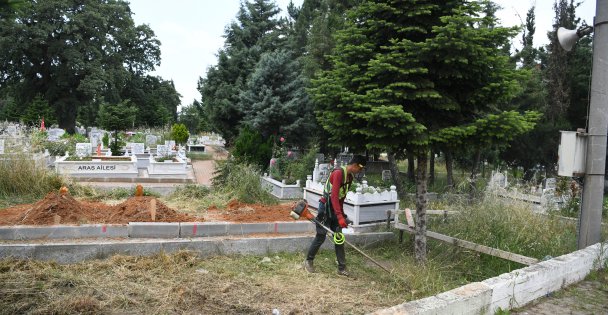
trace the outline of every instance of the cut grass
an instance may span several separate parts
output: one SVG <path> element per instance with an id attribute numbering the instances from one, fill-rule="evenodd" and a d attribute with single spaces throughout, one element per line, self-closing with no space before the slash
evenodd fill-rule
<path id="1" fill-rule="evenodd" d="M 268 314 L 277 308 L 281 313 L 344 314 L 361 314 L 451 289 L 467 282 L 456 263 L 445 264 L 443 253 L 433 253 L 425 266 L 415 264 L 410 251 L 403 245 L 388 243 L 378 248 L 364 250 L 396 270 L 391 275 L 376 267 L 352 250 L 347 251 L 348 266 L 356 279 L 336 276 L 335 256 L 333 251 L 321 251 L 315 261 L 317 273 L 308 275 L 301 267 L 305 253 L 271 255 L 265 263 L 262 256 L 238 256 L 199 258 L 190 252 L 181 252 L 173 255 L 159 254 L 152 257 L 133 257 L 121 256 L 69 265 L 60 265 L 48 262 L 0 260 L 0 292 L 4 297 L 0 302 L 0 308 L 8 314 L 25 313 L 73 314 L 90 313 L 137 313 L 141 314 L 226 313 Z M 458 253 L 460 260 L 467 259 L 468 253 Z"/>

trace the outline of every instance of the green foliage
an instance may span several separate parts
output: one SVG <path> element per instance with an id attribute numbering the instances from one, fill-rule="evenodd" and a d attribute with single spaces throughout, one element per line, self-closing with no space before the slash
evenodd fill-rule
<path id="1" fill-rule="evenodd" d="M 267 138 L 271 135 L 281 134 L 290 139 L 290 144 L 296 146 L 304 146 L 315 130 L 313 107 L 304 88 L 304 77 L 298 74 L 302 71 L 297 62 L 293 60 L 291 54 L 284 50 L 279 50 L 263 54 L 253 71 L 240 98 L 241 106 L 244 116 L 242 123 L 261 133 L 263 137 Z"/>
<path id="2" fill-rule="evenodd" d="M 216 161 L 216 169 L 212 181 L 212 185 L 215 190 L 226 195 L 228 200 L 235 199 L 245 203 L 277 204 L 276 198 L 270 194 L 270 192 L 262 188 L 260 181 L 260 173 L 259 168 L 251 164 L 239 162 L 237 159 L 232 158 L 225 161 Z"/>
<path id="3" fill-rule="evenodd" d="M 57 122 L 54 111 L 49 105 L 47 100 L 43 99 L 41 95 L 36 95 L 36 96 L 27 107 L 24 114 L 21 116 L 21 120 L 28 125 L 40 126 L 42 118 L 44 118 L 45 126 L 51 126 Z"/>
<path id="4" fill-rule="evenodd" d="M 103 146 L 107 148 L 109 145 L 110 138 L 108 133 L 106 132 L 105 132 L 101 139 Z"/>
<path id="5" fill-rule="evenodd" d="M 109 146 L 114 156 L 120 155 L 121 148 L 125 146 L 126 143 L 120 138 L 119 131 L 125 130 L 131 126 L 132 126 L 137 110 L 136 108 L 129 106 L 129 102 L 125 101 L 117 104 L 105 104 L 100 107 L 98 121 L 103 128 L 113 131 L 114 136 L 114 140 Z"/>
<path id="6" fill-rule="evenodd" d="M 248 79 L 251 75 L 262 54 L 276 50 L 284 45 L 285 39 L 284 20 L 279 19 L 278 15 L 280 10 L 275 3 L 269 0 L 257 0 L 252 2 L 246 1 L 242 4 L 235 21 L 225 28 L 225 39 L 224 48 L 219 51 L 217 65 L 208 69 L 206 77 L 199 80 L 198 89 L 201 93 L 206 122 L 212 130 L 220 134 L 230 146 L 238 135 L 238 129 L 244 116 L 244 112 L 239 99 L 239 95 L 245 88 Z"/>
<path id="7" fill-rule="evenodd" d="M 177 144 L 182 144 L 186 143 L 190 135 L 185 125 L 180 123 L 181 124 L 174 124 L 171 129 L 171 138 L 175 140 Z"/>
<path id="8" fill-rule="evenodd" d="M 0 159 L 0 178 L 3 178 L 0 182 L 0 199 L 32 200 L 41 198 L 50 191 L 56 191 L 62 186 L 66 184 L 65 180 L 54 172 L 46 168 L 46 165 L 35 162 L 30 156 L 17 154 L 17 155 Z"/>
<path id="9" fill-rule="evenodd" d="M 234 143 L 232 154 L 237 160 L 247 163 L 256 165 L 261 169 L 265 169 L 269 162 L 272 156 L 273 138 L 264 139 L 258 130 L 252 129 L 248 127 L 244 127 L 240 132 Z"/>
<path id="10" fill-rule="evenodd" d="M 135 25 L 128 2 L 122 1 L 88 1 L 85 6 L 81 1 L 71 0 L 49 0 L 40 2 L 28 2 L 19 10 L 15 11 L 13 18 L 0 19 L 0 62 L 1 66 L 0 86 L 14 98 L 18 106 L 26 107 L 38 95 L 42 95 L 57 115 L 58 125 L 73 134 L 78 113 L 82 113 L 87 123 L 93 123 L 92 118 L 96 113 L 100 102 L 117 103 L 127 98 L 120 95 L 134 77 L 142 77 L 147 71 L 151 71 L 160 61 L 160 42 L 156 39 L 153 31 L 146 25 Z M 40 43 L 44 43 L 44 47 L 40 47 Z"/>

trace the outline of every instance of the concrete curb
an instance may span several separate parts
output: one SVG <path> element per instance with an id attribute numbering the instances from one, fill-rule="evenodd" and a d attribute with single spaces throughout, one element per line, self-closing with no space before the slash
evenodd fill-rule
<path id="1" fill-rule="evenodd" d="M 479 282 L 471 283 L 437 295 L 375 311 L 371 314 L 415 314 L 419 315 L 442 314 L 493 314 L 500 309 L 507 310 L 523 306 L 552 292 L 559 290 L 568 285 L 580 281 L 594 269 L 598 268 L 608 260 L 608 243 L 599 243 L 578 251 L 507 273 Z"/>
<path id="2" fill-rule="evenodd" d="M 286 236 L 271 238 L 203 238 L 160 240 L 142 239 L 110 240 L 87 242 L 74 242 L 31 244 L 0 244 L 0 259 L 9 258 L 22 259 L 51 260 L 60 263 L 75 263 L 92 259 L 102 259 L 117 254 L 140 256 L 153 255 L 162 252 L 170 253 L 182 250 L 188 250 L 195 251 L 200 256 L 244 254 L 261 255 L 280 252 L 303 252 L 311 243 L 313 236 Z M 355 234 L 347 236 L 350 242 L 360 245 L 369 245 L 395 238 L 394 234 L 389 232 L 381 233 Z M 323 244 L 323 248 L 330 249 L 334 245 L 327 241 Z"/>
<path id="3" fill-rule="evenodd" d="M 156 222 L 132 222 L 127 225 L 109 224 L 97 224 L 73 226 L 63 225 L 39 226 L 0 226 L 0 241 L 12 240 L 61 239 L 96 238 L 171 238 L 206 237 L 232 235 L 245 235 L 257 233 L 277 233 L 281 234 L 296 233 L 314 233 L 315 225 L 307 221 L 296 221 L 294 222 L 241 223 L 217 222 L 178 222 L 174 223 Z"/>

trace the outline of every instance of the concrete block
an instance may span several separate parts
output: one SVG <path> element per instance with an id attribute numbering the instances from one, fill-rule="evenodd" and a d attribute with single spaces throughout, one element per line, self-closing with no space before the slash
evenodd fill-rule
<path id="1" fill-rule="evenodd" d="M 267 233 L 272 232 L 271 227 L 272 223 L 235 223 L 231 224 L 226 224 L 226 235 L 245 235 L 255 233 Z"/>
<path id="2" fill-rule="evenodd" d="M 246 239 L 233 239 L 225 240 L 218 244 L 218 248 L 221 254 L 230 255 L 238 254 L 251 255 L 262 255 L 268 252 L 268 239 L 262 238 L 248 238 Z"/>
<path id="3" fill-rule="evenodd" d="M 11 258 L 18 259 L 28 260 L 29 259 L 34 259 L 35 247 L 37 246 L 34 244 L 4 244 L 0 246 L 0 258 L 3 259 Z"/>
<path id="4" fill-rule="evenodd" d="M 37 244 L 34 251 L 34 259 L 43 260 L 48 260 L 63 264 L 70 263 L 74 263 L 91 259 L 100 258 L 99 254 L 100 246 L 94 243 L 53 243 L 49 244 Z"/>
<path id="5" fill-rule="evenodd" d="M 300 233 L 315 232 L 315 224 L 309 221 L 295 221 L 291 222 L 274 222 L 274 229 L 279 233 Z"/>
<path id="6" fill-rule="evenodd" d="M 226 222 L 180 222 L 180 230 L 179 234 L 181 238 L 196 237 L 205 237 L 226 235 Z"/>
<path id="7" fill-rule="evenodd" d="M 128 225 L 128 234 L 130 238 L 179 238 L 180 232 L 180 223 L 149 222 L 130 222 Z"/>
<path id="8" fill-rule="evenodd" d="M 289 252 L 303 252 L 308 249 L 312 241 L 313 237 L 279 237 L 271 239 L 273 240 L 268 243 L 268 253 Z M 332 249 L 333 248 L 333 244 L 327 240 L 325 243 L 330 243 Z"/>

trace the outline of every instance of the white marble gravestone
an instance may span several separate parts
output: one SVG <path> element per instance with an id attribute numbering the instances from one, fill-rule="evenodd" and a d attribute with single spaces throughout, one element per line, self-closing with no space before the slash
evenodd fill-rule
<path id="1" fill-rule="evenodd" d="M 165 146 L 167 146 L 169 150 L 172 150 L 175 146 L 176 144 L 174 140 L 166 140 L 165 142 Z"/>
<path id="2" fill-rule="evenodd" d="M 76 146 L 76 156 L 77 156 L 81 158 L 86 156 L 90 156 L 92 151 L 92 147 L 91 143 L 77 143 Z"/>
<path id="3" fill-rule="evenodd" d="M 547 178 L 545 181 L 545 189 L 555 189 L 557 184 L 556 178 Z"/>
<path id="4" fill-rule="evenodd" d="M 162 157 L 164 157 L 168 155 L 169 151 L 168 147 L 165 145 L 157 145 L 157 156 Z"/>
<path id="5" fill-rule="evenodd" d="M 47 139 L 50 141 L 56 141 L 60 139 L 65 133 L 65 130 L 64 130 L 60 128 L 51 128 L 47 129 Z"/>
<path id="6" fill-rule="evenodd" d="M 7 126 L 7 132 L 10 136 L 14 137 L 17 136 L 18 130 L 16 125 L 11 125 Z"/>
<path id="7" fill-rule="evenodd" d="M 146 140 L 145 140 L 147 145 L 150 146 L 155 145 L 157 143 L 158 137 L 154 135 L 146 135 Z"/>
<path id="8" fill-rule="evenodd" d="M 0 154 L 4 154 L 4 139 L 0 139 Z"/>
<path id="9" fill-rule="evenodd" d="M 128 146 L 129 147 L 131 148 L 132 154 L 144 154 L 145 150 L 145 144 L 143 143 L 129 143 Z"/>
<path id="10" fill-rule="evenodd" d="M 89 137 L 91 146 L 96 148 L 98 145 L 100 143 L 103 149 L 103 141 L 102 143 L 103 132 L 102 132 L 98 130 L 94 130 L 89 133 Z"/>

